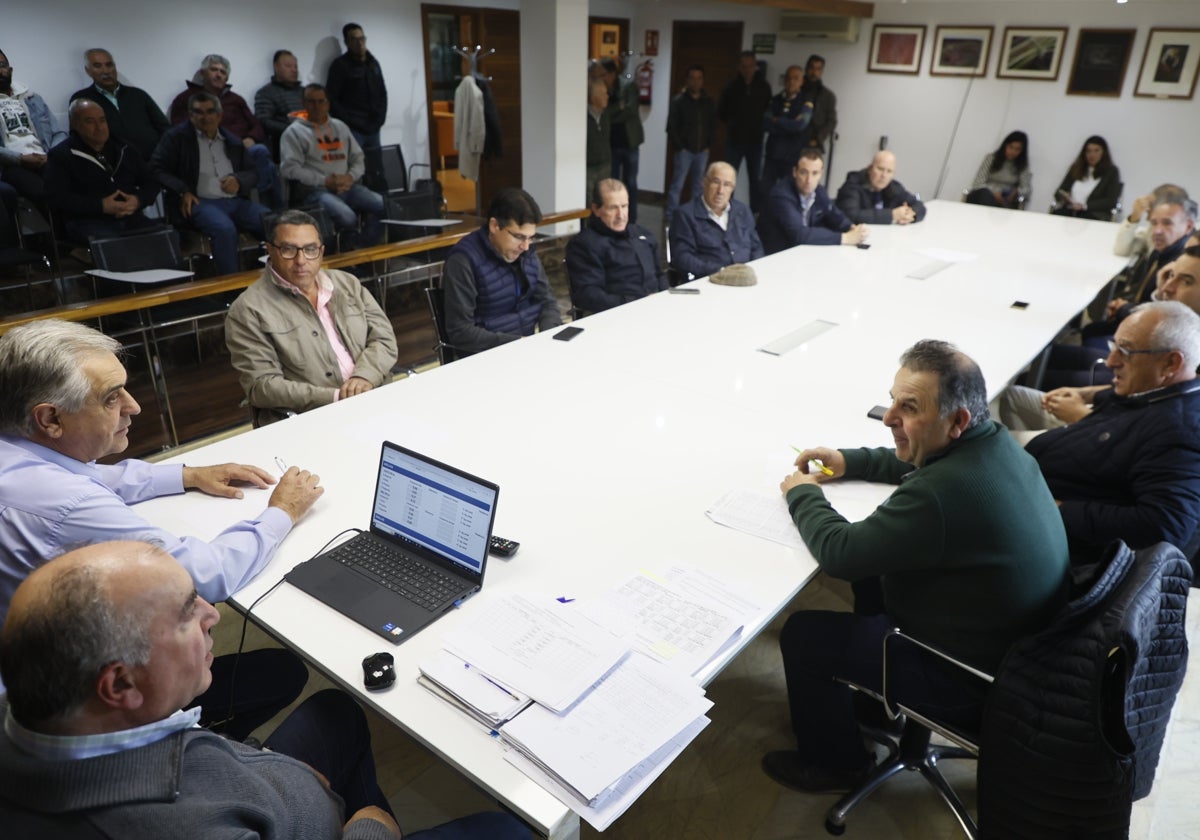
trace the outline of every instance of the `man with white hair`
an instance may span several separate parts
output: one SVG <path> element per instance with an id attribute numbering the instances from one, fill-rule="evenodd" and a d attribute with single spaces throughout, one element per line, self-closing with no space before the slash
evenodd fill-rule
<path id="1" fill-rule="evenodd" d="M 669 231 L 671 265 L 682 275 L 683 280 L 711 275 L 727 265 L 745 263 L 763 256 L 764 250 L 755 227 L 755 222 L 751 209 L 733 197 L 737 181 L 736 171 L 730 163 L 716 162 L 709 165 L 702 183 L 702 192 L 680 209 Z"/>
<path id="2" fill-rule="evenodd" d="M 119 343 L 97 331 L 77 323 L 46 319 L 15 327 L 0 339 L 0 461 L 0 627 L 3 623 L 15 589 L 30 573 L 63 552 L 96 541 L 119 539 L 148 540 L 168 551 L 187 571 L 201 597 L 213 602 L 224 600 L 254 578 L 269 562 L 279 544 L 323 493 L 317 476 L 292 466 L 280 479 L 258 516 L 232 524 L 210 541 L 175 535 L 150 523 L 135 511 L 137 502 L 194 489 L 216 497 L 243 498 L 243 487 L 265 489 L 277 481 L 262 468 L 238 464 L 207 465 L 151 464 L 131 458 L 112 465 L 96 462 L 127 449 L 131 423 L 141 408 L 126 388 L 126 371 L 116 355 Z M 217 726 L 239 741 L 298 696 L 308 676 L 304 665 L 291 654 L 280 650 L 252 651 L 234 681 L 233 657 L 221 657 L 214 667 L 218 678 L 206 700 L 204 724 Z"/>
<path id="3" fill-rule="evenodd" d="M 1200 361 L 1200 316 L 1180 301 L 1168 300 L 1139 305 L 1118 327 L 1105 362 L 1112 373 L 1112 389 L 1095 394 L 1092 411 L 1072 424 L 1045 432 L 1027 443 L 1060 507 L 1074 562 L 1094 561 L 1112 540 L 1121 539 L 1136 550 L 1164 541 L 1174 544 L 1190 557 L 1197 545 L 1197 524 L 1200 520 L 1200 383 L 1195 374 Z"/>
<path id="4" fill-rule="evenodd" d="M 921 221 L 925 217 L 926 208 L 917 196 L 907 191 L 899 181 L 895 180 L 896 158 L 892 151 L 882 150 L 875 154 L 870 165 L 863 170 L 849 172 L 837 195 L 836 204 L 855 223 L 903 225 Z"/>

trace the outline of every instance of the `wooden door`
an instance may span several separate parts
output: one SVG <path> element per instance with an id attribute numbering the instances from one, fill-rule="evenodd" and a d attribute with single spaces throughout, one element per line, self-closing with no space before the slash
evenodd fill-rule
<path id="1" fill-rule="evenodd" d="M 477 194 L 481 197 L 476 212 L 482 214 L 496 193 L 504 187 L 521 186 L 523 180 L 520 93 L 520 19 L 518 11 L 439 5 L 422 4 L 422 24 L 425 49 L 425 74 L 427 98 L 427 123 L 433 167 L 439 167 L 437 120 L 434 116 L 434 101 L 451 101 L 468 64 L 451 53 L 452 46 L 483 46 L 476 69 L 486 79 L 496 106 L 502 154 L 481 160 Z M 493 54 L 484 56 L 490 50 L 496 50 Z"/>
<path id="2" fill-rule="evenodd" d="M 719 101 L 720 93 L 736 71 L 738 56 L 743 48 L 743 23 L 739 21 L 721 22 L 699 21 L 675 21 L 673 25 L 670 98 L 674 99 L 685 87 L 688 66 L 701 65 L 705 72 L 705 91 L 715 104 Z M 709 157 L 710 161 L 723 159 L 725 141 L 725 126 L 718 119 Z M 664 196 L 672 180 L 674 150 L 668 141 L 664 169 Z M 681 205 L 690 199 L 690 190 L 686 184 L 680 199 Z"/>
<path id="3" fill-rule="evenodd" d="M 495 48 L 496 52 L 479 65 L 485 76 L 491 76 L 490 84 L 498 113 L 502 144 L 502 155 L 495 157 L 485 157 L 480 166 L 480 181 L 482 197 L 481 216 L 499 190 L 508 187 L 523 187 L 522 163 L 520 45 L 520 12 L 510 10 L 480 9 L 479 43 L 487 50 Z"/>

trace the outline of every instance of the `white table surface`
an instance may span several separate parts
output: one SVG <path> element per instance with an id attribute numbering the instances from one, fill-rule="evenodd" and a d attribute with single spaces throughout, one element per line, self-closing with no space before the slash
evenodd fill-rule
<path id="1" fill-rule="evenodd" d="M 379 637 L 285 583 L 253 610 L 255 619 L 338 682 L 552 838 L 577 834 L 579 820 L 557 800 L 504 761 L 500 747 L 485 731 L 416 684 L 417 663 L 439 647 L 442 636 L 486 599 L 529 589 L 580 598 L 604 591 L 639 569 L 658 570 L 682 563 L 735 579 L 764 609 L 733 650 L 703 673 L 706 683 L 787 604 L 817 569 L 811 555 L 714 525 L 703 513 L 727 489 L 775 489 L 795 458 L 790 445 L 891 445 L 890 433 L 865 413 L 874 404 L 886 404 L 899 353 L 926 336 L 953 341 L 980 363 L 994 397 L 1124 263 L 1111 255 L 1114 225 L 934 200 L 924 223 L 871 229 L 871 249 L 803 246 L 757 262 L 758 286 L 736 289 L 693 280 L 700 295 L 661 294 L 581 320 L 584 332 L 568 343 L 540 334 L 175 458 L 194 464 L 243 461 L 271 468 L 274 458 L 318 472 L 327 493 L 290 535 L 268 568 L 234 599 L 243 609 L 343 528 L 368 526 L 380 441 L 390 439 L 500 484 L 496 533 L 522 542 L 514 559 L 490 559 L 483 592 L 396 649 L 397 684 L 382 694 L 362 690 L 360 659 L 387 646 Z M 232 521 L 259 513 L 269 493 L 249 490 L 240 502 L 189 494 L 142 503 L 138 512 L 172 532 L 211 538 Z M 755 349 L 820 317 L 839 326 L 779 358 Z M 940 249 L 975 255 L 923 281 L 903 275 L 934 260 L 920 249 Z"/>

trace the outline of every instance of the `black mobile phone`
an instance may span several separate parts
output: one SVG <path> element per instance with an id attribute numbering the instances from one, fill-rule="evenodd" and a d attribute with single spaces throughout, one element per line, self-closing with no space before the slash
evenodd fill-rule
<path id="1" fill-rule="evenodd" d="M 700 293 L 700 290 L 696 288 L 669 288 L 668 292 L 672 294 L 681 294 L 696 295 Z"/>
<path id="2" fill-rule="evenodd" d="M 877 405 L 868 411 L 867 416 L 871 419 L 882 421 L 887 410 L 886 406 Z"/>
<path id="3" fill-rule="evenodd" d="M 867 250 L 872 246 L 868 243 L 859 243 L 855 246 L 859 249 Z"/>
<path id="4" fill-rule="evenodd" d="M 555 333 L 553 337 L 555 340 L 568 341 L 572 339 L 583 331 L 583 328 L 572 326 L 568 326 Z"/>
<path id="5" fill-rule="evenodd" d="M 1011 304 L 1011 308 L 1018 309 L 1025 309 L 1029 306 L 1029 302 L 1017 300 Z"/>

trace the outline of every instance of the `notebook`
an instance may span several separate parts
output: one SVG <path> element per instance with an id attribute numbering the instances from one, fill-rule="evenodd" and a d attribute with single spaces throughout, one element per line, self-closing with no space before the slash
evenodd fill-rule
<path id="1" fill-rule="evenodd" d="M 395 444 L 383 442 L 369 531 L 295 567 L 284 580 L 397 645 L 401 643 L 482 587 L 499 486 Z"/>

